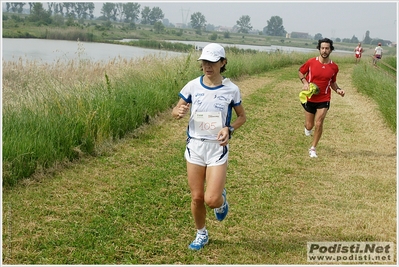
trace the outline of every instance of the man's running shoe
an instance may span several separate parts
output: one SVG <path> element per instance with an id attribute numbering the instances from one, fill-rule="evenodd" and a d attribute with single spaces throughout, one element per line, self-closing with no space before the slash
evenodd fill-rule
<path id="1" fill-rule="evenodd" d="M 205 234 L 201 234 L 197 232 L 197 234 L 195 240 L 189 245 L 189 249 L 194 250 L 199 250 L 205 246 L 208 242 L 209 241 L 208 232 L 209 231 L 205 230 Z"/>
<path id="2" fill-rule="evenodd" d="M 305 135 L 307 136 L 311 136 L 312 132 L 312 130 L 307 130 L 305 127 L 304 132 L 305 130 Z"/>
<path id="3" fill-rule="evenodd" d="M 316 149 L 314 148 L 310 148 L 309 151 L 309 156 L 312 158 L 317 158 L 318 157 L 316 153 Z"/>
<path id="4" fill-rule="evenodd" d="M 224 202 L 222 206 L 218 208 L 215 208 L 214 211 L 216 219 L 220 221 L 224 220 L 227 215 L 229 207 L 226 196 L 227 193 L 225 189 L 224 188 L 222 194 L 224 201 Z"/>

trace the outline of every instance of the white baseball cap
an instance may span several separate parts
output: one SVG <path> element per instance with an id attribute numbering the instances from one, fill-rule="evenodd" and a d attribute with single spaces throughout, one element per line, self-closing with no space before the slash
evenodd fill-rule
<path id="1" fill-rule="evenodd" d="M 216 62 L 220 60 L 221 57 L 225 58 L 225 52 L 224 48 L 220 45 L 215 43 L 211 43 L 207 45 L 202 49 L 202 53 L 198 60 L 204 60 L 212 62 Z"/>

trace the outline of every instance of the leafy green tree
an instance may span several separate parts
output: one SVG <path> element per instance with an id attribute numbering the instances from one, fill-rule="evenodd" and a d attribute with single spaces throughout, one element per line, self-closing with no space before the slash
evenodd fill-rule
<path id="1" fill-rule="evenodd" d="M 377 46 L 379 42 L 380 43 L 382 44 L 382 46 L 386 45 L 384 40 L 379 38 L 374 38 L 376 39 L 372 39 L 370 43 L 372 45 L 373 45 Z"/>
<path id="2" fill-rule="evenodd" d="M 123 4 L 123 9 L 124 17 L 126 22 L 135 22 L 138 20 L 140 12 L 140 4 L 136 3 L 132 3 L 131 2 Z"/>
<path id="3" fill-rule="evenodd" d="M 117 3 L 116 2 L 115 7 L 117 11 L 117 14 L 119 18 L 119 21 L 122 22 L 124 16 L 123 9 L 123 3 Z"/>
<path id="4" fill-rule="evenodd" d="M 77 9 L 78 7 L 80 11 L 78 15 L 79 18 L 88 19 L 93 19 L 94 17 L 94 7 L 95 9 L 94 3 L 90 2 L 83 2 L 81 3 L 76 3 L 77 5 Z"/>
<path id="5" fill-rule="evenodd" d="M 28 16 L 28 20 L 32 22 L 35 22 L 39 25 L 43 24 L 47 25 L 52 23 L 51 15 L 49 11 L 44 10 L 42 3 L 36 2 L 38 3 L 34 3 L 32 9 L 32 13 Z"/>
<path id="6" fill-rule="evenodd" d="M 66 13 L 65 11 L 65 16 L 68 17 L 71 15 L 71 11 L 69 10 L 72 10 L 73 6 L 73 3 L 67 2 L 63 3 L 62 2 L 64 9 L 65 7 Z"/>
<path id="7" fill-rule="evenodd" d="M 199 35 L 204 28 L 205 28 L 206 22 L 205 16 L 201 13 L 199 12 L 195 12 L 197 13 L 193 13 L 190 18 L 190 21 L 192 28 L 197 30 L 197 33 L 199 33 Z"/>
<path id="8" fill-rule="evenodd" d="M 163 22 L 158 21 L 154 23 L 154 31 L 159 34 L 160 33 L 164 31 L 165 27 L 162 23 Z"/>
<path id="9" fill-rule="evenodd" d="M 16 13 L 17 9 L 17 5 L 16 7 L 15 3 L 11 3 L 11 11 L 14 13 Z"/>
<path id="10" fill-rule="evenodd" d="M 94 14 L 95 6 L 93 2 L 89 2 L 91 3 L 86 3 L 88 7 L 89 14 L 89 18 L 92 19 L 94 18 Z"/>
<path id="11" fill-rule="evenodd" d="M 268 36 L 285 36 L 287 32 L 285 30 L 283 24 L 283 20 L 281 17 L 277 16 L 272 16 L 270 20 L 267 21 L 267 25 L 263 30 L 264 34 Z"/>
<path id="12" fill-rule="evenodd" d="M 115 3 L 107 2 L 105 4 L 104 2 L 101 11 L 101 13 L 106 19 L 110 21 L 111 19 L 116 20 L 116 16 L 114 16 L 114 9 L 116 9 L 115 7 Z"/>
<path id="13" fill-rule="evenodd" d="M 53 6 L 52 14 L 55 15 L 60 14 L 61 16 L 60 11 L 59 3 L 57 3 L 55 2 Z M 49 2 L 48 5 L 50 5 Z"/>
<path id="14" fill-rule="evenodd" d="M 73 9 L 75 13 L 77 18 L 80 19 L 82 18 L 85 19 L 88 17 L 88 8 L 84 2 L 78 2 L 73 5 Z"/>
<path id="15" fill-rule="evenodd" d="M 23 11 L 23 7 L 24 7 L 26 3 L 24 2 L 20 2 L 19 4 L 18 2 L 19 6 L 17 10 L 18 13 L 22 13 Z"/>
<path id="16" fill-rule="evenodd" d="M 206 24 L 205 28 L 207 32 L 208 31 L 215 31 L 215 26 L 212 24 Z"/>
<path id="17" fill-rule="evenodd" d="M 359 42 L 358 38 L 354 35 L 353 36 L 351 39 L 351 43 L 359 43 Z"/>
<path id="18" fill-rule="evenodd" d="M 6 3 L 6 8 L 7 12 L 9 12 L 11 8 L 11 11 L 15 13 L 19 13 L 19 14 L 23 12 L 23 6 L 27 3 L 23 2 L 12 2 L 10 3 Z"/>
<path id="19" fill-rule="evenodd" d="M 150 25 L 154 25 L 157 21 L 162 20 L 164 18 L 164 14 L 162 10 L 158 7 L 153 7 L 150 12 L 149 15 L 149 19 Z"/>
<path id="20" fill-rule="evenodd" d="M 321 33 L 317 33 L 314 37 L 314 40 L 318 40 L 323 39 L 323 37 Z"/>
<path id="21" fill-rule="evenodd" d="M 74 26 L 75 24 L 74 20 L 72 15 L 69 15 L 65 23 L 66 26 L 71 27 L 69 26 Z"/>
<path id="22" fill-rule="evenodd" d="M 141 23 L 144 24 L 150 24 L 150 15 L 151 9 L 147 6 L 145 6 L 141 12 Z"/>
<path id="23" fill-rule="evenodd" d="M 52 2 L 47 2 L 49 14 L 50 13 L 52 16 L 54 8 L 56 3 Z"/>
<path id="24" fill-rule="evenodd" d="M 59 14 L 63 16 L 64 16 L 64 4 L 62 3 L 56 3 L 54 7 L 54 12 L 55 14 Z"/>
<path id="25" fill-rule="evenodd" d="M 237 22 L 236 21 L 236 25 L 238 26 L 238 33 L 248 33 L 253 28 L 250 23 L 250 17 L 247 15 L 243 15 L 245 16 L 241 16 Z"/>
<path id="26" fill-rule="evenodd" d="M 370 36 L 370 31 L 367 30 L 365 36 L 364 40 L 363 41 L 364 44 L 370 44 L 372 40 L 372 38 Z"/>

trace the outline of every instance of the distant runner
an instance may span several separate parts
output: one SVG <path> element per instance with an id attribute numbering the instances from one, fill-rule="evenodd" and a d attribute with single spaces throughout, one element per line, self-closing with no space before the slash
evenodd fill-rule
<path id="1" fill-rule="evenodd" d="M 383 50 L 382 46 L 381 48 L 381 43 L 378 43 L 378 45 L 375 49 L 373 57 L 373 65 L 376 66 L 377 62 L 382 58 Z"/>
<path id="2" fill-rule="evenodd" d="M 363 52 L 364 51 L 362 47 L 360 41 L 357 46 L 354 50 L 355 54 L 355 62 L 358 63 L 359 63 Z"/>

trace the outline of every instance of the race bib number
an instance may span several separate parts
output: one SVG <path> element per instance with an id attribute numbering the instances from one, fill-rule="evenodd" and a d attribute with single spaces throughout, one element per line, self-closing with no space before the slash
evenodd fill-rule
<path id="1" fill-rule="evenodd" d="M 217 135 L 219 131 L 223 128 L 222 125 L 222 120 L 221 113 L 219 112 L 196 112 L 194 115 L 194 121 L 195 131 L 197 135 L 202 136 L 213 135 Z"/>

